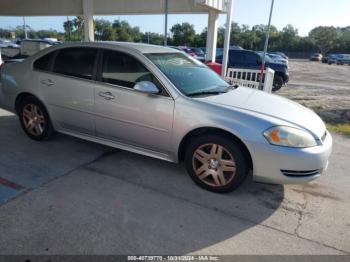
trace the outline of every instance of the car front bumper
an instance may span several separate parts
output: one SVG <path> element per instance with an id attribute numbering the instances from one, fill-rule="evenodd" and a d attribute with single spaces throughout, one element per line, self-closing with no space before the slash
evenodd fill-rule
<path id="1" fill-rule="evenodd" d="M 307 148 L 292 148 L 275 146 L 265 143 L 253 144 L 249 145 L 253 163 L 254 181 L 278 184 L 301 183 L 305 183 L 313 180 L 321 176 L 322 173 L 327 169 L 329 157 L 332 151 L 332 137 L 328 131 L 326 138 L 323 142 L 323 144 L 315 147 Z"/>

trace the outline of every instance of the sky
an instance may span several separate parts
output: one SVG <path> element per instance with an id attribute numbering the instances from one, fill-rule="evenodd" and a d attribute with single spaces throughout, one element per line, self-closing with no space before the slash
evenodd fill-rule
<path id="1" fill-rule="evenodd" d="M 281 30 L 286 24 L 291 24 L 299 30 L 299 35 L 306 36 L 312 28 L 320 25 L 325 26 L 339 26 L 341 27 L 350 26 L 350 0 L 275 0 L 274 10 L 272 20 L 272 24 Z M 258 24 L 267 24 L 268 20 L 269 11 L 271 0 L 234 0 L 234 5 L 233 18 L 234 22 L 251 26 Z M 95 16 L 95 18 L 103 18 L 112 21 L 116 19 L 125 20 L 129 22 L 132 26 L 138 26 L 144 32 L 152 32 L 163 33 L 164 29 L 164 15 L 139 15 L 137 16 Z M 59 31 L 63 31 L 63 23 L 68 17 L 26 17 L 26 23 L 35 30 L 46 29 L 55 29 Z M 207 15 L 169 15 L 169 28 L 176 23 L 188 22 L 194 25 L 197 32 L 201 32 L 207 25 Z M 8 17 L 0 16 L 0 28 L 13 28 L 24 23 L 22 17 Z M 220 26 L 225 25 L 225 16 L 221 15 L 219 19 Z"/>

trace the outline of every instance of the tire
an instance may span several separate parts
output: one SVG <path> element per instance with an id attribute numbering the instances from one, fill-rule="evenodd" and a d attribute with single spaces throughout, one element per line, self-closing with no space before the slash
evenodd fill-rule
<path id="1" fill-rule="evenodd" d="M 231 137 L 214 135 L 206 135 L 196 138 L 190 143 L 186 150 L 185 161 L 187 171 L 194 182 L 201 187 L 207 190 L 218 193 L 223 193 L 233 191 L 243 182 L 247 175 L 249 169 L 247 160 L 244 153 L 244 149 L 236 142 Z M 221 151 L 221 157 L 219 156 Z"/>
<path id="2" fill-rule="evenodd" d="M 29 137 L 34 140 L 38 141 L 47 140 L 51 138 L 54 134 L 54 129 L 51 123 L 49 116 L 45 107 L 39 100 L 32 96 L 30 96 L 22 99 L 19 103 L 17 110 L 21 126 L 24 131 L 27 135 Z"/>
<path id="3" fill-rule="evenodd" d="M 273 86 L 272 91 L 275 92 L 281 89 L 283 85 L 284 82 L 282 77 L 278 75 L 275 75 L 273 83 Z"/>

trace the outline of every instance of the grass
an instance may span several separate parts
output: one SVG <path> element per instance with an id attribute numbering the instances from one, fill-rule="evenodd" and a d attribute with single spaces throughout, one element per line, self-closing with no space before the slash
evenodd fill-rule
<path id="1" fill-rule="evenodd" d="M 327 129 L 330 131 L 342 134 L 350 138 L 350 124 L 335 124 L 327 123 Z"/>

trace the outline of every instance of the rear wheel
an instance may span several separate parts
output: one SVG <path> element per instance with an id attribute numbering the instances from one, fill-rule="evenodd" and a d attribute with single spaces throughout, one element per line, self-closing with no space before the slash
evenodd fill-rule
<path id="1" fill-rule="evenodd" d="M 272 91 L 275 92 L 279 90 L 280 90 L 283 85 L 284 82 L 282 77 L 277 75 L 275 75 L 273 83 L 273 86 Z"/>
<path id="2" fill-rule="evenodd" d="M 21 125 L 26 134 L 32 139 L 39 141 L 51 138 L 54 132 L 49 116 L 43 104 L 34 97 L 30 96 L 31 97 L 26 97 L 22 99 L 19 103 L 18 109 L 18 113 L 20 120 Z"/>
<path id="3" fill-rule="evenodd" d="M 221 193 L 228 192 L 234 190 L 242 183 L 248 172 L 248 164 L 241 146 L 231 138 L 214 135 L 207 135 L 195 139 L 188 147 L 185 158 L 187 171 L 194 182 L 201 187 L 210 191 Z"/>

